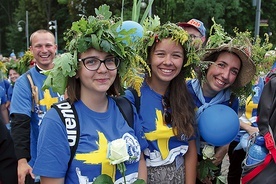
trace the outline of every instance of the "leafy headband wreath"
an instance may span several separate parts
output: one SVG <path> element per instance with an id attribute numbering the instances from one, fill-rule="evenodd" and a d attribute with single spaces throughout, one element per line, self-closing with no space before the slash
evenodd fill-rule
<path id="1" fill-rule="evenodd" d="M 79 21 L 73 22 L 71 29 L 65 33 L 66 48 L 68 52 L 58 57 L 54 60 L 55 65 L 53 69 L 46 72 L 47 78 L 44 83 L 43 88 L 44 89 L 51 87 L 56 92 L 63 94 L 66 88 L 68 77 L 74 77 L 78 68 L 78 54 L 83 52 L 90 48 L 94 48 L 106 52 L 111 53 L 115 56 L 120 58 L 121 62 L 118 71 L 121 81 L 124 86 L 132 86 L 138 91 L 143 81 L 142 74 L 149 69 L 145 61 L 140 56 L 136 54 L 132 41 L 131 34 L 135 32 L 135 29 L 131 29 L 127 31 L 123 29 L 119 31 L 117 29 L 122 23 L 121 19 L 112 16 L 112 12 L 109 11 L 109 6 L 105 4 L 94 10 L 97 16 L 82 17 Z"/>
<path id="2" fill-rule="evenodd" d="M 1 60 L 0 65 L 0 80 L 1 80 L 7 77 L 4 76 L 7 71 L 7 69 L 5 63 L 4 64 Z"/>

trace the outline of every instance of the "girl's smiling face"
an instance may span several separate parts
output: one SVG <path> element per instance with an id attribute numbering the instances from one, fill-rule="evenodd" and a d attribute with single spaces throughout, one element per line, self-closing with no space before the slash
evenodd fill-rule
<path id="1" fill-rule="evenodd" d="M 241 61 L 239 57 L 236 54 L 225 51 L 222 51 L 219 55 L 216 61 L 215 60 L 213 64 L 211 64 L 207 72 L 206 78 L 206 82 L 203 85 L 203 90 L 204 96 L 211 97 L 215 96 L 218 93 L 222 90 L 223 90 L 231 86 L 235 81 L 239 73 L 241 66 Z"/>
<path id="2" fill-rule="evenodd" d="M 10 69 L 9 72 L 9 77 L 12 82 L 15 83 L 17 79 L 18 79 L 20 75 L 16 70 L 12 69 Z"/>
<path id="3" fill-rule="evenodd" d="M 100 65 L 98 69 L 94 71 L 91 71 L 87 69 L 84 65 L 82 61 L 78 61 L 80 62 L 80 68 L 76 77 L 79 77 L 81 81 L 81 90 L 83 91 L 100 93 L 104 93 L 108 90 L 115 80 L 117 73 L 117 69 L 112 70 L 108 70 L 105 65 L 104 63 L 100 63 Z M 85 52 L 80 54 L 80 59 L 91 57 L 94 57 L 100 60 L 104 60 L 115 57 L 108 53 L 100 51 L 97 50 L 92 48 L 93 49 L 89 49 Z"/>
<path id="4" fill-rule="evenodd" d="M 151 50 L 150 55 L 150 62 L 151 66 L 152 76 L 151 76 L 153 81 L 157 81 L 164 82 L 168 83 L 179 74 L 182 68 L 184 60 L 184 51 L 181 45 L 176 43 L 176 42 L 168 38 L 169 39 L 164 39 L 156 43 L 155 47 Z"/>

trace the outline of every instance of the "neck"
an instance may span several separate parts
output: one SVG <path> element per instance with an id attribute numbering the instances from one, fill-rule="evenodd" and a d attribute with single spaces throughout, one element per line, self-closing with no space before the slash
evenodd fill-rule
<path id="1" fill-rule="evenodd" d="M 90 109 L 96 112 L 106 112 L 108 107 L 108 99 L 106 95 L 107 94 L 101 93 L 103 94 L 95 94 L 95 93 L 91 95 L 84 94 L 86 95 L 81 94 L 81 99 L 84 104 Z"/>
<path id="2" fill-rule="evenodd" d="M 45 71 L 50 70 L 54 67 L 54 63 L 52 62 L 50 65 L 46 66 L 41 65 L 37 64 L 35 66 L 41 71 Z"/>
<path id="3" fill-rule="evenodd" d="M 202 91 L 204 96 L 206 97 L 210 97 L 210 98 L 215 96 L 219 93 L 216 91 L 212 90 L 210 86 L 208 84 L 204 83 L 202 85 Z"/>
<path id="4" fill-rule="evenodd" d="M 168 87 L 170 83 L 171 82 L 165 82 L 161 81 L 153 80 L 153 78 L 147 78 L 147 80 L 146 81 L 150 88 L 157 93 L 163 95 L 165 95 L 167 91 Z"/>

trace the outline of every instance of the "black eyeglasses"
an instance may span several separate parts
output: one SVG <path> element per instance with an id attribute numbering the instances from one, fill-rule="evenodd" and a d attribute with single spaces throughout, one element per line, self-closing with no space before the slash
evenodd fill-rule
<path id="1" fill-rule="evenodd" d="M 104 62 L 105 67 L 109 70 L 111 71 L 117 69 L 120 63 L 120 59 L 116 57 L 112 57 L 101 60 L 95 57 L 86 57 L 88 58 L 78 59 L 78 60 L 83 62 L 83 63 L 86 68 L 87 69 L 91 71 L 95 71 L 99 69 L 102 62 L 103 64 Z"/>
<path id="2" fill-rule="evenodd" d="M 164 120 L 166 124 L 171 124 L 172 122 L 171 114 L 170 109 L 170 103 L 168 97 L 164 96 L 162 98 L 162 105 L 164 110 L 163 115 L 163 120 Z"/>

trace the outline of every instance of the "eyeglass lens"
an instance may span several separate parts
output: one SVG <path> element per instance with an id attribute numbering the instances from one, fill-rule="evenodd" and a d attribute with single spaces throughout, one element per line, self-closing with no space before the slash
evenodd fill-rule
<path id="1" fill-rule="evenodd" d="M 83 63 L 88 70 L 93 71 L 98 70 L 102 62 L 103 64 L 104 62 L 105 67 L 109 70 L 113 70 L 117 69 L 118 65 L 119 67 L 120 61 L 119 59 L 115 57 L 107 58 L 105 60 L 101 60 L 95 57 L 90 57 L 82 59 Z"/>

